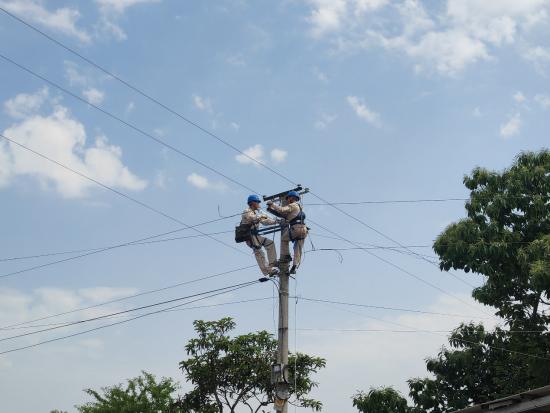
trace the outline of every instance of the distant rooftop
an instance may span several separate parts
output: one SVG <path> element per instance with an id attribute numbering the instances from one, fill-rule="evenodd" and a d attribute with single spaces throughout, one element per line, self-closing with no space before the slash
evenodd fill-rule
<path id="1" fill-rule="evenodd" d="M 455 413 L 479 413 L 483 412 L 508 413 L 518 413 L 522 412 L 527 413 L 535 412 L 540 413 L 546 412 L 550 413 L 550 385 L 521 393 L 492 401 L 480 404 L 454 412 Z"/>

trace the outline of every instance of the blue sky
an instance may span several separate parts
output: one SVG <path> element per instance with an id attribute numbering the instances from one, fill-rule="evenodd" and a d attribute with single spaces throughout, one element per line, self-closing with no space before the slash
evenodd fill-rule
<path id="1" fill-rule="evenodd" d="M 182 2 L 163 0 L 98 0 L 87 2 L 23 0 L 0 0 L 0 6 L 86 56 L 247 153 L 332 202 L 466 197 L 461 177 L 477 165 L 499 170 L 509 165 L 518 152 L 548 147 L 547 129 L 550 110 L 548 22 L 549 0 L 447 0 L 442 2 L 409 0 L 321 0 Z M 240 212 L 249 192 L 0 59 L 0 130 L 9 137 L 190 225 L 205 221 Z M 169 313 L 0 357 L 0 402 L 4 411 L 32 412 L 55 408 L 73 411 L 72 405 L 88 400 L 81 389 L 113 384 L 146 370 L 185 382 L 176 365 L 185 357 L 183 346 L 192 335 L 192 320 L 234 316 L 240 332 L 273 328 L 273 304 L 271 300 Z M 0 140 L 0 258 L 106 246 L 180 228 L 178 224 Z M 252 254 L 240 244 L 241 254 L 204 237 L 117 249 L 0 279 L 0 325 L 5 326 L 255 263 Z M 316 395 L 329 411 L 352 412 L 350 397 L 356 390 L 389 384 L 406 393 L 405 379 L 426 374 L 423 361 L 445 342 L 445 335 L 380 333 L 340 333 L 302 329 L 396 329 L 389 321 L 418 328 L 447 330 L 457 325 L 461 318 L 441 317 L 321 305 L 301 300 L 296 306 L 296 341 L 292 332 L 291 348 L 328 358 Z M 0 11 L 0 53 L 264 195 L 289 189 L 289 184 L 82 61 Z M 423 260 L 383 249 L 375 253 L 450 294 L 428 287 L 409 275 L 361 251 L 333 252 L 309 252 L 299 272 L 296 293 L 305 297 L 445 312 L 486 317 L 482 309 L 468 307 L 469 287 Z M 450 223 L 464 216 L 463 202 L 342 206 L 344 210 L 405 245 L 428 245 Z M 249 270 L 65 317 L 69 321 L 256 279 L 258 271 Z M 355 242 L 393 246 L 391 242 L 328 206 L 306 206 L 308 217 Z M 273 296 L 272 286 L 262 284 L 209 300 L 207 304 Z M 57 257 L 0 262 L 0 276 L 57 259 Z M 351 245 L 321 236 L 327 233 L 313 225 L 311 238 L 316 248 L 345 248 Z M 57 332 L 0 343 L 2 351 L 58 336 L 64 332 Z M 232 230 L 237 217 L 200 228 L 207 232 Z M 478 276 L 457 274 L 475 285 L 482 281 Z M 216 237 L 232 244 L 232 233 Z M 304 204 L 319 202 L 309 194 Z M 423 254 L 434 255 L 430 249 L 417 249 Z"/>

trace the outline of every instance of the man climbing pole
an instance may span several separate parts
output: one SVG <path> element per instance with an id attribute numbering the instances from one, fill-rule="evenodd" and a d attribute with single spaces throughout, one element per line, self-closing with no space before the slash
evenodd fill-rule
<path id="1" fill-rule="evenodd" d="M 294 251 L 293 264 L 290 270 L 290 274 L 294 274 L 300 265 L 304 242 L 308 232 L 305 222 L 305 214 L 302 207 L 299 202 L 300 197 L 297 191 L 289 191 L 286 196 L 287 206 L 280 206 L 271 201 L 267 201 L 268 211 L 272 211 L 275 215 L 283 217 L 285 221 L 281 233 L 281 260 L 285 260 L 290 261 L 291 259 L 289 252 L 289 241 L 293 241 Z"/>
<path id="2" fill-rule="evenodd" d="M 260 207 L 261 203 L 261 199 L 256 195 L 250 195 L 247 200 L 248 208 L 243 211 L 241 218 L 241 225 L 247 232 L 246 243 L 253 251 L 259 267 L 262 273 L 266 276 L 272 276 L 279 273 L 277 266 L 277 257 L 275 245 L 273 241 L 265 237 L 258 235 L 258 231 L 261 225 L 273 225 L 278 224 L 276 220 L 270 218 L 266 215 L 261 213 Z M 267 262 L 262 247 L 267 251 Z"/>

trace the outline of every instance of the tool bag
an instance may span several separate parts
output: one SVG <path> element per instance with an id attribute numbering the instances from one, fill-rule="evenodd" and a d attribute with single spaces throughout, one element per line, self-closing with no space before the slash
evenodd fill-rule
<path id="1" fill-rule="evenodd" d="M 291 225 L 290 228 L 290 238 L 292 241 L 303 240 L 307 237 L 308 233 L 308 229 L 306 225 L 304 224 L 296 223 L 298 224 Z"/>
<path id="2" fill-rule="evenodd" d="M 252 237 L 252 229 L 253 225 L 251 224 L 239 224 L 235 229 L 235 239 L 236 243 L 240 243 L 248 241 L 250 241 Z"/>
<path id="3" fill-rule="evenodd" d="M 308 229 L 305 224 L 305 220 L 306 216 L 302 209 L 302 208 L 299 204 L 300 212 L 296 217 L 290 221 L 290 233 L 289 233 L 291 241 L 303 240 L 307 237 L 308 233 Z"/>

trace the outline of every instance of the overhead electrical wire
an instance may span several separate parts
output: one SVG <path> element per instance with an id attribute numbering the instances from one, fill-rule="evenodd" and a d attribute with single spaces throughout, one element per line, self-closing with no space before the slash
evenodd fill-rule
<path id="1" fill-rule="evenodd" d="M 271 300 L 273 297 L 263 297 L 261 298 L 257 298 L 226 302 L 214 304 L 181 308 L 172 309 L 168 310 L 164 310 L 164 312 L 168 312 L 185 311 L 197 309 L 210 308 L 219 307 L 229 305 L 248 303 L 255 302 Z M 16 330 L 38 328 L 52 326 L 56 326 L 68 324 L 66 323 L 55 323 L 35 324 L 28 326 L 21 326 L 8 328 L 4 328 L 5 331 L 12 330 Z M 120 318 L 125 316 L 113 316 L 108 319 Z"/>
<path id="2" fill-rule="evenodd" d="M 468 318 L 485 319 L 490 319 L 487 317 L 480 317 L 466 314 L 448 313 L 430 311 L 407 308 L 376 305 L 371 305 L 358 303 L 354 303 L 324 299 L 320 299 L 301 296 L 298 299 L 306 301 L 324 303 L 341 305 L 355 307 L 374 309 L 402 312 L 415 313 L 422 314 L 443 316 L 452 317 Z"/>
<path id="3" fill-rule="evenodd" d="M 256 267 L 256 264 L 243 267 L 237 268 L 203 276 L 187 281 L 182 282 L 158 288 L 148 290 L 138 293 L 125 296 L 95 304 L 46 316 L 33 319 L 0 327 L 0 330 L 3 330 L 18 326 L 24 325 L 62 316 L 103 306 L 155 293 L 172 289 L 210 279 Z"/>
<path id="4" fill-rule="evenodd" d="M 4 55 L 0 53 L 0 58 L 1 58 L 37 78 L 60 90 L 64 93 L 85 104 L 88 105 L 137 132 L 142 135 L 171 150 L 218 175 L 249 191 L 253 191 L 252 189 L 228 176 L 216 169 L 203 162 L 157 137 L 114 114 L 102 108 L 74 93 L 53 81 L 48 79 L 34 71 Z"/>
<path id="5" fill-rule="evenodd" d="M 23 333 L 17 335 L 1 338 L 0 337 L 0 342 L 6 341 L 54 330 L 61 328 L 72 326 L 116 316 L 146 309 L 176 302 L 208 294 L 227 290 L 231 288 L 251 285 L 256 283 L 259 281 L 256 280 L 211 290 L 205 292 L 158 302 L 133 308 L 93 317 L 87 319 L 67 322 L 67 323 L 60 326 L 54 326 L 44 329 L 31 332 Z"/>
<path id="6" fill-rule="evenodd" d="M 294 185 L 297 184 L 276 170 L 249 156 L 233 145 L 226 141 L 157 100 L 121 78 L 108 71 L 99 65 L 65 45 L 23 20 L 4 9 L 0 8 L 3 12 L 42 35 L 59 46 L 74 54 L 108 75 L 114 78 L 141 95 L 153 102 L 227 146 L 243 155 Z M 182 152 L 161 140 L 111 114 L 96 106 L 92 105 L 96 108 L 109 116 L 122 122 L 133 129 L 151 138 L 161 144 L 200 164 L 205 167 L 242 187 L 248 188 L 197 160 Z M 309 192 L 315 197 L 327 205 L 331 206 L 341 213 L 403 248 L 407 249 L 412 254 L 416 254 L 415 252 L 365 222 L 341 209 L 336 204 L 332 204 L 326 200 L 312 192 Z M 363 249 L 363 251 L 388 264 L 422 282 L 460 301 L 463 301 L 433 284 L 415 275 L 393 263 L 378 256 L 370 251 Z M 0 55 L 5 60 L 9 61 L 24 70 L 59 88 L 56 84 L 36 74 L 2 55 Z M 90 105 L 92 104 L 69 91 L 65 91 L 70 95 Z M 359 246 L 330 230 L 328 231 L 339 236 L 339 238 L 361 249 Z M 434 264 L 425 258 L 419 257 L 429 263 Z M 324 230 L 329 230 L 325 226 Z M 314 224 L 319 225 L 311 220 Z"/>
<path id="7" fill-rule="evenodd" d="M 16 66 L 35 77 L 40 79 L 78 100 L 92 107 L 127 126 L 145 136 L 187 158 L 205 167 L 228 180 L 252 192 L 256 191 L 222 173 L 185 153 L 171 145 L 113 114 L 81 97 L 52 81 L 7 57 L 0 53 L 0 58 Z M 267 169 L 293 185 L 297 185 L 295 182 L 281 173 L 242 151 L 238 148 L 175 111 L 144 93 L 120 78 L 107 71 L 97 64 L 93 64 L 99 69 L 130 87 L 139 93 L 168 110 L 175 115 L 185 120 L 218 141 L 238 152 L 245 157 L 255 163 Z M 416 252 L 407 248 L 402 244 L 368 224 L 343 210 L 336 205 L 332 204 L 325 199 L 311 191 L 309 193 L 327 205 L 331 206 L 338 211 L 405 249 L 410 253 L 418 256 Z M 367 250 L 362 250 L 366 253 L 384 262 L 388 263 L 401 271 L 449 296 L 466 304 L 466 302 L 427 281 L 392 263 Z M 333 234 L 338 236 L 343 240 L 359 248 L 360 246 L 334 232 L 329 230 Z M 30 24 L 15 16 L 5 10 L 0 8 L 3 11 L 30 27 Z M 309 221 L 327 230 L 327 228 L 322 226 L 309 218 Z M 424 260 L 432 265 L 434 264 L 420 255 L 419 258 Z M 464 281 L 452 273 L 447 272 L 458 280 Z M 50 40 L 53 38 L 46 35 Z M 91 60 L 85 59 L 86 61 L 91 62 Z M 62 44 L 56 41 L 58 45 Z"/>
<path id="8" fill-rule="evenodd" d="M 395 200 L 372 200 L 368 201 L 344 202 L 331 202 L 332 205 L 354 205 L 377 204 L 388 204 L 411 203 L 430 203 L 439 202 L 462 201 L 468 201 L 470 198 L 434 198 L 432 199 L 417 199 Z M 325 203 L 305 203 L 304 206 L 325 206 Z"/>
<path id="9" fill-rule="evenodd" d="M 146 313 L 127 319 L 113 323 L 104 325 L 67 335 L 23 346 L 10 349 L 4 351 L 0 351 L 0 355 L 2 355 L 40 346 L 46 344 L 82 335 L 91 332 L 126 323 L 152 315 L 157 314 L 195 302 L 231 292 L 257 284 L 261 281 L 253 281 L 224 291 L 198 298 L 187 303 L 179 304 L 166 308 Z"/>
<path id="10" fill-rule="evenodd" d="M 470 340 L 454 337 L 451 339 L 465 343 L 480 345 L 496 350 L 533 358 L 548 360 L 550 360 L 550 358 L 534 354 L 529 353 L 521 352 L 487 344 L 482 342 L 478 342 Z M 442 337 L 449 338 L 447 336 L 436 332 L 432 332 L 428 330 L 419 330 L 413 327 L 407 325 L 386 320 L 351 311 L 346 309 L 341 309 L 341 310 L 352 313 L 356 314 L 365 318 L 372 319 L 383 323 L 397 326 L 408 330 L 419 331 L 430 334 L 435 335 Z"/>
<path id="11" fill-rule="evenodd" d="M 13 139 L 0 133 L 0 137 L 19 147 L 32 153 L 71 172 L 100 186 L 132 202 L 171 220 L 183 226 L 187 229 L 191 229 L 200 234 L 206 236 L 214 241 L 243 254 L 248 255 L 243 251 L 225 242 L 203 232 L 199 230 L 194 226 L 188 224 L 179 219 L 174 217 L 130 196 L 107 185 L 59 162 L 18 142 Z M 4 278 L 10 276 L 20 273 L 22 271 L 17 271 L 12 273 L 1 275 L 0 278 Z M 89 255 L 103 251 L 102 250 L 101 250 L 84 254 Z M 136 242 L 146 241 L 152 237 L 141 239 Z M 58 261 L 62 262 L 74 259 L 74 257 Z M 41 266 L 37 266 L 38 269 L 51 264 L 45 264 Z M 111 249 L 112 248 L 107 248 L 103 250 Z M 181 230 L 176 230 L 173 233 Z M 154 236 L 153 239 L 159 236 Z"/>

